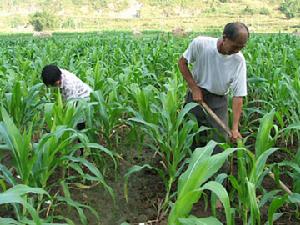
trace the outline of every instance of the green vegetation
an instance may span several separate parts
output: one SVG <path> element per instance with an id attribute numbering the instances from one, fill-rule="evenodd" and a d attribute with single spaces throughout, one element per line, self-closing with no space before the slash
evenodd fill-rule
<path id="1" fill-rule="evenodd" d="M 269 224 L 288 213 L 298 224 L 299 174 L 300 107 L 300 82 L 299 78 L 300 40 L 295 35 L 281 34 L 265 35 L 253 34 L 243 52 L 247 62 L 249 89 L 249 95 L 245 100 L 241 131 L 245 139 L 236 146 L 230 143 L 221 144 L 225 152 L 212 155 L 213 148 L 217 143 L 210 141 L 207 145 L 192 152 L 191 147 L 195 134 L 205 139 L 203 132 L 206 128 L 197 126 L 195 119 L 187 113 L 196 103 L 183 105 L 187 87 L 177 68 L 178 59 L 196 33 L 183 38 L 176 37 L 169 33 L 147 32 L 137 37 L 128 32 L 105 32 L 81 34 L 54 34 L 51 38 L 43 39 L 33 38 L 28 35 L 0 37 L 0 75 L 1 79 L 0 152 L 0 222 L 15 224 L 45 224 L 72 223 L 73 218 L 59 209 L 69 206 L 76 211 L 81 224 L 91 224 L 86 215 L 92 215 L 92 221 L 101 221 L 101 213 L 92 208 L 88 202 L 79 202 L 71 195 L 73 186 L 82 193 L 87 187 L 95 187 L 111 196 L 110 201 L 116 204 L 115 191 L 107 181 L 107 174 L 112 175 L 120 167 L 124 151 L 132 156 L 128 159 L 132 166 L 125 176 L 125 197 L 130 200 L 131 184 L 138 173 L 145 169 L 152 170 L 162 181 L 165 191 L 161 209 L 169 225 L 198 223 L 203 224 L 237 224 L 235 218 L 241 218 L 243 224 Z M 75 107 L 73 103 L 63 104 L 59 91 L 46 88 L 40 81 L 41 68 L 48 63 L 54 63 L 73 72 L 94 88 L 89 102 L 81 102 Z M 211 216 L 207 218 L 200 218 L 190 215 L 194 204 L 200 201 L 210 204 Z M 142 157 L 147 149 L 159 163 L 143 161 L 137 165 L 131 158 L 135 156 Z M 281 179 L 287 177 L 293 193 L 285 193 L 277 185 Z M 236 166 L 236 170 L 224 173 L 219 171 L 226 159 Z M 216 210 L 217 198 L 223 204 L 225 219 L 220 218 Z M 84 115 L 88 128 L 79 132 L 75 127 Z M 267 177 L 272 172 L 275 177 L 274 185 L 266 187 Z M 289 211 L 281 211 L 281 205 L 290 206 Z M 77 154 L 80 148 L 85 148 L 82 156 Z M 230 188 L 226 187 L 225 183 L 230 183 Z"/>
<path id="2" fill-rule="evenodd" d="M 263 9 L 262 7 L 259 11 L 260 14 L 265 15 L 270 15 L 270 12 L 268 8 L 263 7 Z"/>
<path id="3" fill-rule="evenodd" d="M 280 9 L 286 16 L 286 17 L 290 19 L 290 18 L 299 17 L 300 15 L 300 2 L 296 0 L 284 0 L 280 5 Z"/>
<path id="4" fill-rule="evenodd" d="M 254 10 L 248 6 L 245 8 L 244 7 L 243 13 L 253 15 L 254 14 Z"/>
<path id="5" fill-rule="evenodd" d="M 45 11 L 41 12 L 37 12 L 32 15 L 30 15 L 29 23 L 33 26 L 35 31 L 41 31 L 44 29 L 51 29 L 55 27 L 55 20 L 56 20 L 54 16 L 49 13 Z"/>
<path id="6" fill-rule="evenodd" d="M 4 0 L 0 2 L 0 32 L 32 32 L 33 28 L 29 25 L 34 14 L 38 13 L 38 19 L 30 23 L 35 27 L 56 31 L 75 31 L 116 30 L 131 30 L 134 28 L 138 30 L 159 30 L 170 31 L 179 27 L 189 31 L 194 31 L 208 32 L 221 29 L 225 23 L 238 20 L 249 24 L 252 31 L 259 32 L 291 32 L 295 30 L 300 22 L 299 9 L 299 1 L 295 0 L 272 0 L 264 1 L 256 0 L 222 1 L 210 0 L 206 1 L 190 0 L 120 0 L 116 1 L 110 0 L 85 1 L 79 0 L 66 0 L 58 1 L 52 0 L 46 1 L 42 0 L 24 1 L 18 1 Z"/>

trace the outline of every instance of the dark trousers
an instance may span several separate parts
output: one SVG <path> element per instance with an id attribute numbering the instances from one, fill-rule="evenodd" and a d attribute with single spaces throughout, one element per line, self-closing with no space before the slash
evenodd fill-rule
<path id="1" fill-rule="evenodd" d="M 79 131 L 85 129 L 86 125 L 85 127 L 85 122 L 82 122 L 77 124 L 77 128 Z M 79 152 L 80 156 L 83 156 L 83 148 L 80 148 L 80 154 Z M 78 143 L 81 143 L 80 139 L 78 139 Z"/>
<path id="2" fill-rule="evenodd" d="M 85 129 L 86 125 L 85 127 L 85 122 L 82 122 L 77 124 L 77 128 L 79 131 Z"/>
<path id="3" fill-rule="evenodd" d="M 199 126 L 204 126 L 212 128 L 215 128 L 213 132 L 206 132 L 207 137 L 205 139 L 209 138 L 214 140 L 217 142 L 224 142 L 228 137 L 226 133 L 203 109 L 200 105 L 190 111 L 197 119 Z M 228 125 L 228 100 L 227 95 L 222 96 L 214 94 L 209 92 L 205 89 L 201 89 L 203 94 L 203 100 L 214 112 L 224 123 L 226 125 Z M 200 137 L 195 138 L 199 140 L 195 142 L 193 147 L 203 147 L 203 138 Z M 187 103 L 194 102 L 192 96 L 192 92 L 188 91 L 185 101 Z M 222 149 L 218 147 L 214 152 L 216 153 L 222 151 Z M 201 132 L 200 135 L 204 135 Z M 197 142 L 199 145 L 197 146 Z"/>

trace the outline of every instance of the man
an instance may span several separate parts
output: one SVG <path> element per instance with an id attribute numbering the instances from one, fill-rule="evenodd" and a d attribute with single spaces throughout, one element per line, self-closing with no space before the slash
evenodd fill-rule
<path id="1" fill-rule="evenodd" d="M 41 76 L 43 83 L 47 86 L 60 88 L 63 97 L 66 101 L 70 100 L 83 99 L 88 100 L 91 92 L 93 91 L 91 87 L 82 81 L 74 74 L 64 69 L 62 69 L 56 66 L 56 65 L 51 64 L 45 66 L 42 71 Z M 83 121 L 82 121 L 77 124 L 77 129 L 82 131 L 85 127 L 85 123 L 83 118 Z"/>
<path id="2" fill-rule="evenodd" d="M 79 79 L 77 76 L 70 72 L 64 69 L 59 68 L 55 65 L 49 64 L 51 65 L 46 65 L 43 69 L 41 74 L 44 85 L 45 84 L 48 86 L 56 87 L 60 88 L 62 95 L 65 100 L 69 100 L 84 99 L 89 98 L 89 96 L 92 91 L 91 87 Z"/>
<path id="3" fill-rule="evenodd" d="M 239 131 L 239 122 L 242 111 L 243 101 L 243 97 L 247 95 L 246 62 L 240 50 L 244 48 L 249 38 L 249 31 L 245 24 L 236 22 L 227 24 L 224 29 L 222 38 L 200 37 L 195 38 L 190 44 L 188 48 L 178 62 L 180 71 L 187 82 L 189 89 L 186 99 L 186 103 L 193 102 L 205 102 L 218 116 L 228 126 L 228 110 L 227 95 L 230 88 L 233 90 L 232 110 L 233 114 L 233 122 L 231 130 L 232 134 L 232 142 L 242 137 Z M 200 106 L 199 106 L 190 111 L 195 115 L 198 120 L 199 124 L 211 127 L 216 128 L 225 136 L 227 135 L 210 117 L 205 114 Z M 188 64 L 194 63 L 192 73 L 189 69 Z"/>

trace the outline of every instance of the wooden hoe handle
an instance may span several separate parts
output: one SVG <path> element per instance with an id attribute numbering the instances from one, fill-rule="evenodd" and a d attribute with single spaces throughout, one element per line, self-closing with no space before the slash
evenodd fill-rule
<path id="1" fill-rule="evenodd" d="M 224 123 L 212 110 L 205 102 L 198 102 L 202 108 L 206 111 L 215 122 L 226 132 L 230 139 L 232 136 L 231 130 L 228 127 L 228 126 L 224 124 Z"/>

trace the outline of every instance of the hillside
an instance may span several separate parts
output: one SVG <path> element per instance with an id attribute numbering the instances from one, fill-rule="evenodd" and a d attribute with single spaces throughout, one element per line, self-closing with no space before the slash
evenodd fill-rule
<path id="1" fill-rule="evenodd" d="M 2 0 L 0 3 L 0 32 L 32 32 L 33 28 L 29 24 L 29 19 L 31 15 L 37 12 L 43 12 L 47 14 L 46 21 L 47 25 L 46 29 L 57 31 L 81 31 L 104 30 L 162 30 L 169 31 L 178 28 L 182 28 L 187 31 L 204 31 L 218 29 L 228 22 L 233 21 L 241 21 L 246 23 L 252 31 L 259 32 L 292 32 L 300 29 L 300 3 L 296 0 L 286 0 L 283 9 L 282 0 L 276 0 L 261 1 L 257 0 L 185 0 L 112 0 L 48 0 Z"/>

